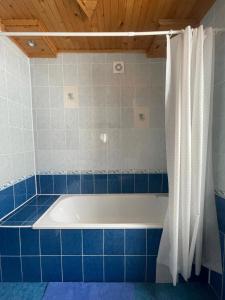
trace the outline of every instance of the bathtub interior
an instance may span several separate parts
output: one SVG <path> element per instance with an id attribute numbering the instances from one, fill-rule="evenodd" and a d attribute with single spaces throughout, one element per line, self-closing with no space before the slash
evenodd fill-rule
<path id="1" fill-rule="evenodd" d="M 34 223 L 33 227 L 34 229 L 63 228 L 105 228 L 130 228 L 151 227 L 162 228 L 165 214 L 167 206 L 168 198 L 166 194 L 117 194 L 111 195 L 107 194 L 93 195 L 64 195 L 58 198 L 56 202 L 50 206 L 48 210 Z"/>

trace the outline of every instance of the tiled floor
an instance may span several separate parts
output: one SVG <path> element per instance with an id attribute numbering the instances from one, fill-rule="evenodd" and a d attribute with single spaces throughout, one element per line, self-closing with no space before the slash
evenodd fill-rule
<path id="1" fill-rule="evenodd" d="M 3 300 L 191 300 L 215 300 L 217 299 L 209 286 L 199 283 L 181 283 L 175 288 L 169 284 L 150 284 L 116 283 L 41 283 L 0 283 L 0 299 Z"/>

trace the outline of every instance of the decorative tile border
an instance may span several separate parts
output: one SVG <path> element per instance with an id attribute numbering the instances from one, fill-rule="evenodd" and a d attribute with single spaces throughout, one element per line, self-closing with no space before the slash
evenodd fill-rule
<path id="1" fill-rule="evenodd" d="M 0 219 L 1 219 L 22 205 L 36 194 L 36 180 L 35 176 L 30 176 L 32 177 L 27 177 L 27 178 L 20 181 L 16 182 L 12 185 L 1 190 L 0 193 Z"/>
<path id="2" fill-rule="evenodd" d="M 58 195 L 63 194 L 81 194 L 124 193 L 168 193 L 168 183 L 167 174 L 163 173 L 105 173 L 94 173 L 90 173 L 76 174 L 47 174 L 37 175 L 37 194 L 54 194 Z"/>
<path id="3" fill-rule="evenodd" d="M 138 173 L 143 174 L 147 173 L 156 174 L 166 173 L 166 170 L 154 169 L 111 169 L 105 170 L 107 169 L 95 170 L 86 169 L 82 170 L 71 170 L 69 171 L 63 170 L 59 172 L 58 171 L 50 170 L 37 172 L 37 175 L 62 175 L 81 174 L 140 174 Z"/>
<path id="4" fill-rule="evenodd" d="M 0 191 L 1 191 L 7 188 L 8 187 L 9 187 L 16 184 L 17 183 L 18 183 L 29 178 L 33 176 L 35 176 L 34 172 L 33 174 L 32 174 L 25 176 L 22 177 L 8 182 L 2 185 L 0 185 Z"/>

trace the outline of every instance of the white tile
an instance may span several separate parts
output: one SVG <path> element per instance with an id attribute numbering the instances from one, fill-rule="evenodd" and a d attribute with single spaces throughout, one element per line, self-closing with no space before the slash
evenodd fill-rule
<path id="1" fill-rule="evenodd" d="M 105 64 L 97 63 L 93 63 L 92 66 L 92 75 L 93 85 L 97 85 L 97 86 L 101 85 L 105 85 L 106 83 L 107 69 Z"/>
<path id="2" fill-rule="evenodd" d="M 25 152 L 30 152 L 34 151 L 33 137 L 33 133 L 32 130 L 23 130 L 24 147 L 24 149 Z"/>
<path id="3" fill-rule="evenodd" d="M 49 82 L 48 65 L 39 65 L 33 64 L 35 65 L 31 65 L 31 77 L 33 86 L 48 86 L 49 84 Z M 52 74 L 52 68 L 51 70 L 51 76 Z"/>
<path id="4" fill-rule="evenodd" d="M 91 128 L 93 124 L 92 117 L 92 109 L 89 107 L 80 107 L 79 112 L 79 127 L 82 128 Z"/>
<path id="5" fill-rule="evenodd" d="M 32 90 L 32 94 L 33 108 L 38 108 L 42 109 L 45 108 L 49 108 L 50 104 L 49 95 L 49 87 L 33 87 Z"/>
<path id="6" fill-rule="evenodd" d="M 106 108 L 104 107 L 94 107 L 92 110 L 92 122 L 93 128 L 106 128 L 107 121 L 106 118 Z"/>
<path id="7" fill-rule="evenodd" d="M 120 128 L 121 126 L 121 111 L 120 107 L 108 106 L 107 105 L 106 112 L 106 116 L 107 128 Z"/>
<path id="8" fill-rule="evenodd" d="M 65 109 L 64 114 L 65 112 L 65 126 L 66 130 L 73 130 L 77 128 L 78 128 L 78 110 L 76 109 Z"/>
<path id="9" fill-rule="evenodd" d="M 52 64 L 54 65 L 49 65 L 49 85 L 52 86 L 62 86 L 63 82 L 63 74 L 62 65 L 56 65 Z"/>
<path id="10" fill-rule="evenodd" d="M 46 129 L 50 129 L 50 110 L 48 109 L 37 109 L 36 112 L 36 128 L 37 130 Z"/>
<path id="11" fill-rule="evenodd" d="M 50 107 L 53 108 L 62 108 L 64 107 L 63 94 L 63 88 L 61 87 L 50 87 Z"/>
<path id="12" fill-rule="evenodd" d="M 8 105 L 9 119 L 9 125 L 13 127 L 22 128 L 23 126 L 23 114 L 22 116 L 23 111 L 23 107 L 19 104 L 15 102 L 11 101 L 8 101 Z"/>
<path id="13" fill-rule="evenodd" d="M 92 88 L 91 86 L 79 86 L 78 88 L 78 92 L 79 104 L 81 107 L 84 106 L 91 106 L 93 105 L 93 101 Z"/>
<path id="14" fill-rule="evenodd" d="M 79 136 L 78 129 L 74 130 L 67 130 L 66 133 L 66 149 L 70 150 L 73 149 L 78 149 L 79 147 Z"/>
<path id="15" fill-rule="evenodd" d="M 91 64 L 83 63 L 77 65 L 77 82 L 79 86 L 88 86 L 92 84 L 91 68 Z"/>
<path id="16" fill-rule="evenodd" d="M 105 86 L 94 86 L 93 89 L 93 105 L 96 106 L 105 106 L 106 104 L 107 91 L 107 87 Z"/>
<path id="17" fill-rule="evenodd" d="M 52 109 L 51 112 L 51 118 L 50 125 L 51 129 L 63 129 L 65 128 L 65 124 L 64 111 L 63 109 Z"/>
<path id="18" fill-rule="evenodd" d="M 77 83 L 77 67 L 76 65 L 72 65 L 66 64 L 67 65 L 63 65 L 63 84 L 66 85 L 76 85 Z"/>
<path id="19" fill-rule="evenodd" d="M 74 53 L 63 53 L 62 57 L 63 56 L 62 60 L 63 58 L 63 64 L 75 64 L 77 61 L 77 55 Z"/>
<path id="20" fill-rule="evenodd" d="M 8 107 L 7 100 L 3 98 L 0 98 L 0 130 L 3 127 L 7 127 L 8 125 Z"/>
<path id="21" fill-rule="evenodd" d="M 107 106 L 111 106 L 120 107 L 121 103 L 121 88 L 116 86 L 107 86 L 106 89 L 106 104 Z"/>
<path id="22" fill-rule="evenodd" d="M 11 180 L 13 176 L 12 167 L 12 160 L 11 156 L 7 155 L 0 155 L 0 166 L 1 164 L 0 173 L 0 185 L 1 185 L 5 184 Z"/>
<path id="23" fill-rule="evenodd" d="M 122 107 L 121 114 L 121 127 L 124 128 L 133 128 L 134 126 L 134 113 L 132 108 L 128 107 Z"/>

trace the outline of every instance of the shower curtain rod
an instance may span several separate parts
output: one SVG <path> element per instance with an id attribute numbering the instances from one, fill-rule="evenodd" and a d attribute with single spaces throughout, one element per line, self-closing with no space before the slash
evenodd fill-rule
<path id="1" fill-rule="evenodd" d="M 6 32 L 0 31 L 0 36 L 8 36 L 8 37 L 12 36 L 16 37 L 17 36 L 28 36 L 33 37 L 37 36 L 58 37 L 124 37 L 145 36 L 150 36 L 165 35 L 170 34 L 168 35 L 178 34 L 183 32 L 183 30 L 171 30 L 167 31 L 156 31 L 136 32 Z"/>

